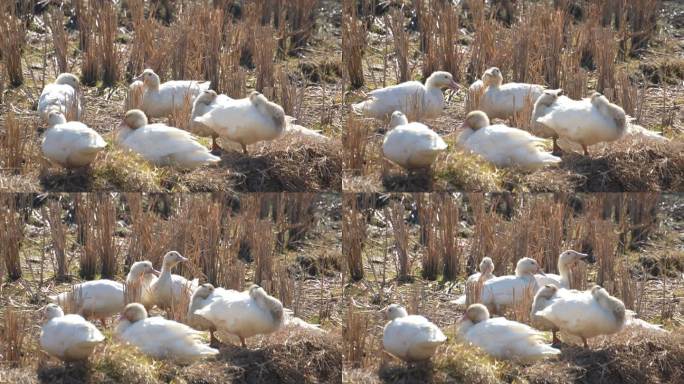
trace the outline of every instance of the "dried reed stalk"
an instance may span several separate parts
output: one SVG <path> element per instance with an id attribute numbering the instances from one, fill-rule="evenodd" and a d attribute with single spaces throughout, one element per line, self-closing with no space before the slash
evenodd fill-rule
<path id="1" fill-rule="evenodd" d="M 98 66 L 98 45 L 96 36 L 97 32 L 97 7 L 91 4 L 85 5 L 82 4 L 77 14 L 81 45 L 81 49 L 83 53 L 81 64 L 81 81 L 88 86 L 94 86 L 99 79 Z"/>
<path id="2" fill-rule="evenodd" d="M 355 117 L 349 115 L 346 125 L 346 129 L 343 134 L 344 159 L 344 168 L 349 170 L 355 175 L 364 175 L 366 166 L 366 153 L 369 140 L 367 139 L 370 128 Z"/>
<path id="3" fill-rule="evenodd" d="M 229 24 L 224 27 L 224 51 L 221 56 L 221 72 L 220 87 L 216 88 L 217 92 L 222 92 L 233 98 L 240 98 L 244 96 L 246 79 L 247 75 L 245 69 L 240 65 L 243 46 L 243 41 L 247 32 L 243 23 Z"/>
<path id="4" fill-rule="evenodd" d="M 59 201 L 51 200 L 47 206 L 47 210 L 44 206 L 42 209 L 42 214 L 48 221 L 52 242 L 52 248 L 54 253 L 56 266 L 55 275 L 57 281 L 65 281 L 69 270 L 68 261 L 66 254 L 66 239 L 67 227 L 62 218 L 62 209 Z"/>
<path id="5" fill-rule="evenodd" d="M 5 63 L 5 67 L 9 84 L 14 87 L 18 87 L 24 83 L 21 60 L 22 55 L 22 51 L 26 41 L 26 29 L 23 21 L 17 15 L 16 2 L 12 1 L 3 1 L 0 5 L 0 50 Z"/>
<path id="6" fill-rule="evenodd" d="M 24 237 L 24 220 L 17 205 L 17 197 L 13 194 L 0 194 L 0 225 L 0 243 L 4 245 L 0 249 L 0 258 L 4 263 L 6 273 L 11 281 L 16 281 L 22 277 L 22 272 L 20 252 L 21 244 Z"/>
<path id="7" fill-rule="evenodd" d="M 368 314 L 358 311 L 354 303 L 350 301 L 347 307 L 347 311 L 346 322 L 343 327 L 342 332 L 342 336 L 346 352 L 345 355 L 347 361 L 351 363 L 352 367 L 358 368 L 363 367 L 364 359 L 366 355 L 366 347 L 367 339 L 370 334 L 368 330 L 371 324 Z"/>
<path id="8" fill-rule="evenodd" d="M 24 349 L 25 345 L 25 339 L 28 333 L 27 328 L 29 320 L 25 313 L 20 312 L 12 307 L 7 307 L 4 316 L 4 325 L 1 339 L 3 342 L 3 353 L 0 357 L 12 367 L 19 367 L 24 364 L 26 356 Z"/>
<path id="9" fill-rule="evenodd" d="M 407 225 L 404 219 L 404 208 L 403 204 L 397 201 L 393 201 L 390 206 L 385 208 L 385 216 L 391 224 L 395 242 L 394 242 L 397 255 L 397 277 L 398 281 L 403 282 L 409 281 L 411 276 L 411 270 L 409 254 L 409 234 Z"/>
<path id="10" fill-rule="evenodd" d="M 100 66 L 101 78 L 105 86 L 113 86 L 119 79 L 119 57 L 115 43 L 118 26 L 117 15 L 117 11 L 114 4 L 108 1 L 102 1 L 98 6 L 96 14 L 97 20 L 97 55 L 100 61 Z"/>
<path id="11" fill-rule="evenodd" d="M 439 230 L 434 222 L 430 222 L 427 232 L 427 239 L 422 256 L 422 264 L 421 273 L 422 277 L 428 280 L 436 280 L 440 271 L 440 262 L 442 258 L 442 249 L 439 237 Z M 434 209 L 432 204 L 430 204 L 431 209 Z"/>
<path id="12" fill-rule="evenodd" d="M 391 33 L 394 44 L 394 57 L 396 62 L 397 80 L 399 82 L 404 82 L 410 80 L 409 61 L 408 63 L 409 51 L 409 37 L 408 33 L 404 27 L 404 16 L 402 10 L 393 7 L 389 13 L 385 15 L 385 24 Z"/>
<path id="13" fill-rule="evenodd" d="M 29 160 L 28 155 L 28 146 L 30 143 L 30 137 L 24 136 L 27 134 L 16 119 L 13 111 L 9 109 L 6 114 L 4 123 L 5 127 L 5 135 L 0 137 L 0 162 L 2 160 L 3 168 L 14 171 L 14 173 L 19 174 Z"/>
<path id="14" fill-rule="evenodd" d="M 438 219 L 440 235 L 440 239 L 443 250 L 442 260 L 443 268 L 443 276 L 444 280 L 455 280 L 459 275 L 461 271 L 462 257 L 462 249 L 458 244 L 460 216 L 459 204 L 454 197 L 448 194 L 442 194 L 440 197 L 440 207 L 438 213 Z"/>
<path id="15" fill-rule="evenodd" d="M 254 227 L 249 229 L 259 236 L 253 236 L 253 241 L 251 244 L 252 253 L 256 262 L 256 267 L 254 277 L 254 282 L 260 285 L 273 281 L 273 255 L 275 240 L 272 223 L 265 220 L 259 220 Z"/>
<path id="16" fill-rule="evenodd" d="M 63 12 L 57 8 L 51 8 L 44 18 L 47 25 L 49 26 L 55 50 L 55 58 L 57 63 L 57 67 L 60 73 L 69 72 L 68 59 L 68 36 L 65 28 L 63 24 Z"/>
<path id="17" fill-rule="evenodd" d="M 342 252 L 346 259 L 350 277 L 354 281 L 358 281 L 364 278 L 364 272 L 362 254 L 363 247 L 367 234 L 366 232 L 367 228 L 365 220 L 359 209 L 355 194 L 343 194 L 343 214 L 342 223 L 343 227 L 342 234 Z"/>
<path id="18" fill-rule="evenodd" d="M 317 222 L 314 212 L 314 205 L 316 202 L 315 195 L 307 193 L 298 193 L 294 194 L 288 194 L 286 198 L 286 205 L 283 209 L 287 215 L 288 230 L 287 247 L 291 249 L 302 244 L 307 234 L 316 226 Z"/>
<path id="19" fill-rule="evenodd" d="M 264 89 L 273 86 L 274 82 L 274 55 L 276 51 L 275 30 L 269 26 L 261 26 L 254 29 L 254 39 L 258 44 L 258 48 L 255 44 L 253 51 L 256 68 L 256 83 L 255 87 L 257 91 L 262 92 L 268 97 L 272 98 L 273 94 L 268 95 L 269 91 Z"/>
<path id="20" fill-rule="evenodd" d="M 366 33 L 363 22 L 358 18 L 356 0 L 343 0 L 342 27 L 342 59 L 346 66 L 346 75 L 352 88 L 361 88 L 364 84 L 364 78 L 362 61 L 366 43 Z"/>
<path id="21" fill-rule="evenodd" d="M 610 28 L 598 28 L 594 30 L 595 45 L 594 43 L 594 56 L 598 72 L 597 91 L 602 92 L 607 88 L 615 89 L 615 66 L 618 50 L 615 34 Z"/>

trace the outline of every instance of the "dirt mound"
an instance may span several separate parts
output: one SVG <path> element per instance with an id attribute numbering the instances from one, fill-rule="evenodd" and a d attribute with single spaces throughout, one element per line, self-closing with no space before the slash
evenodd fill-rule
<path id="1" fill-rule="evenodd" d="M 675 383 L 684 382 L 684 336 L 679 329 L 670 334 L 660 335 L 638 331 L 622 333 L 612 337 L 602 337 L 598 344 L 592 343 L 590 350 L 577 346 L 569 346 L 562 348 L 562 353 L 559 360 L 551 360 L 523 368 L 507 379 L 523 376 L 531 383 L 616 383 L 635 384 L 658 383 Z"/>
<path id="2" fill-rule="evenodd" d="M 258 350 L 252 350 L 229 346 L 222 349 L 216 360 L 208 361 L 195 364 L 181 372 L 180 376 L 189 384 L 239 383 L 249 384 L 304 383 L 342 383 L 342 358 L 341 351 L 332 343 L 324 339 L 312 338 L 306 339 L 302 338 L 294 341 L 270 345 Z"/>

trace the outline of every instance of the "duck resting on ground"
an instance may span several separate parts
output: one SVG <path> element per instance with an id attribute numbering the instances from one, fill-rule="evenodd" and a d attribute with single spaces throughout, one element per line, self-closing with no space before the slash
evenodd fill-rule
<path id="1" fill-rule="evenodd" d="M 41 147 L 43 155 L 53 163 L 65 168 L 70 169 L 85 167 L 89 166 L 97 156 L 107 145 L 104 139 L 94 130 L 82 123 L 77 121 L 67 122 L 63 113 L 55 109 L 48 112 L 48 122 L 49 128 L 45 133 L 42 140 Z"/>
<path id="2" fill-rule="evenodd" d="M 522 361 L 535 361 L 561 354 L 559 350 L 548 345 L 543 342 L 541 333 L 527 325 L 501 317 L 491 318 L 486 307 L 481 304 L 472 304 L 466 311 L 459 324 L 459 335 L 466 341 L 478 347 L 495 358 Z"/>
<path id="3" fill-rule="evenodd" d="M 65 315 L 62 309 L 57 304 L 48 304 L 44 310 L 47 321 L 42 327 L 40 337 L 40 345 L 42 349 L 50 355 L 67 362 L 79 361 L 88 359 L 95 347 L 104 341 L 104 337 L 100 331 L 91 323 L 87 321 L 81 316 L 73 314 Z"/>
<path id="4" fill-rule="evenodd" d="M 376 119 L 386 120 L 396 111 L 401 111 L 413 121 L 420 121 L 435 118 L 442 114 L 445 107 L 443 89 L 450 88 L 455 91 L 460 88 L 449 72 L 436 71 L 429 76 L 424 85 L 417 81 L 410 81 L 369 92 L 367 100 L 352 105 L 353 113 Z"/>
<path id="5" fill-rule="evenodd" d="M 204 90 L 208 90 L 210 86 L 211 82 L 203 82 L 183 80 L 177 81 L 169 81 L 161 84 L 159 76 L 151 69 L 147 68 L 139 76 L 133 79 L 135 81 L 142 81 L 144 88 L 142 95 L 142 100 L 139 108 L 150 118 L 163 118 L 169 116 L 175 111 L 183 110 L 187 106 L 192 106 L 194 99 Z"/>
<path id="6" fill-rule="evenodd" d="M 383 330 L 383 347 L 386 352 L 394 356 L 407 362 L 414 362 L 428 360 L 433 356 L 437 348 L 446 341 L 446 337 L 438 327 L 423 316 L 417 315 L 409 315 L 404 307 L 397 304 L 392 304 L 383 310 L 389 322 L 385 326 Z"/>
<path id="7" fill-rule="evenodd" d="M 390 123 L 390 131 L 385 135 L 382 148 L 384 156 L 391 161 L 408 170 L 428 168 L 432 165 L 438 155 L 447 149 L 447 145 L 441 137 L 424 124 L 417 122 L 413 122 L 409 123 L 407 118 L 401 111 L 395 111 L 392 115 Z"/>
<path id="8" fill-rule="evenodd" d="M 49 113 L 55 109 L 71 119 L 80 120 L 82 111 L 80 96 L 80 87 L 78 78 L 74 75 L 70 73 L 61 73 L 53 83 L 46 85 L 39 98 L 37 110 L 44 122 L 48 123 Z"/>

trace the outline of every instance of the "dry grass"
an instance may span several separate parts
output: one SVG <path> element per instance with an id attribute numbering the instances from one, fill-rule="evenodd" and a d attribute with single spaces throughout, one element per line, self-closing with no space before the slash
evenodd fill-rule
<path id="1" fill-rule="evenodd" d="M 0 241 L 4 245 L 0 251 L 0 258 L 4 266 L 5 273 L 11 282 L 20 279 L 22 275 L 20 252 L 21 243 L 24 237 L 25 232 L 24 223 L 24 218 L 20 210 L 21 206 L 17 203 L 21 200 L 13 194 L 0 194 L 0 200 L 2 208 L 0 218 Z"/>
<path id="2" fill-rule="evenodd" d="M 4 2 L 0 7 L 0 37 L 0 49 L 4 62 L 9 84 L 14 87 L 18 87 L 24 83 L 24 77 L 21 59 L 22 55 L 22 51 L 26 41 L 26 29 L 24 23 L 18 16 L 21 12 L 18 10 L 15 2 Z"/>
<path id="3" fill-rule="evenodd" d="M 366 43 L 365 31 L 363 22 L 359 19 L 357 11 L 357 2 L 354 0 L 343 0 L 342 39 L 342 60 L 346 65 L 346 69 L 345 74 L 352 88 L 361 88 L 364 84 L 364 76 L 362 63 L 364 50 Z"/>
<path id="4" fill-rule="evenodd" d="M 363 64 L 365 86 L 352 94 L 347 103 L 357 102 L 371 90 L 403 81 L 400 73 L 396 73 L 392 60 L 407 56 L 409 68 L 426 75 L 437 69 L 448 69 L 461 83 L 478 79 L 486 68 L 497 66 L 502 70 L 505 82 L 525 82 L 541 84 L 549 88 L 563 88 L 569 96 L 576 99 L 588 96 L 594 90 L 601 91 L 622 106 L 646 128 L 663 133 L 672 141 L 663 145 L 648 143 L 609 143 L 591 148 L 591 158 L 582 158 L 582 163 L 572 154 L 563 157 L 562 165 L 535 172 L 528 172 L 517 169 L 498 169 L 459 152 L 455 140 L 465 113 L 473 108 L 476 101 L 469 97 L 464 110 L 460 96 L 449 96 L 444 116 L 424 123 L 452 143 L 448 152 L 437 158 L 433 174 L 407 177 L 393 169 L 382 158 L 380 150 L 384 127 L 374 122 L 364 137 L 355 139 L 366 147 L 361 175 L 356 169 L 348 170 L 343 181 L 345 190 L 361 192 L 476 191 L 551 192 L 568 191 L 681 191 L 678 169 L 682 127 L 671 101 L 679 91 L 667 85 L 683 79 L 677 65 L 664 64 L 678 48 L 671 46 L 672 33 L 645 23 L 643 33 L 649 37 L 648 49 L 640 48 L 638 64 L 631 56 L 631 37 L 640 34 L 630 24 L 640 18 L 633 12 L 642 12 L 645 19 L 654 20 L 651 6 L 658 7 L 659 2 L 649 1 L 631 3 L 622 1 L 592 3 L 558 2 L 554 8 L 547 3 L 518 3 L 510 26 L 499 20 L 494 5 L 472 1 L 456 6 L 443 2 L 416 1 L 411 4 L 388 6 L 381 12 L 389 25 L 383 35 L 371 22 Z M 395 54 L 405 43 L 392 42 L 391 31 L 401 25 L 409 27 L 402 29 L 408 40 L 408 53 Z M 526 111 L 505 123 L 527 130 L 532 106 L 528 105 Z M 657 172 L 649 173 L 637 163 L 651 161 L 659 163 Z M 607 153 L 612 166 L 619 168 L 619 174 L 603 164 Z M 670 20 L 659 16 L 655 20 L 663 26 Z M 648 82 L 656 80 L 663 88 L 650 87 Z M 643 150 L 655 155 L 650 159 Z M 578 18 L 579 7 L 583 15 Z"/>

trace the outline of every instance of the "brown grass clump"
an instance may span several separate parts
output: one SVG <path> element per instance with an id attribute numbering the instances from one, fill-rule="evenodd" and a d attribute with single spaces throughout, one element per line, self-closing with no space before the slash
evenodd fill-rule
<path id="1" fill-rule="evenodd" d="M 0 241 L 3 245 L 0 249 L 0 260 L 4 265 L 5 272 L 10 280 L 13 281 L 20 279 L 22 275 L 20 252 L 21 243 L 24 237 L 24 219 L 17 204 L 18 197 L 13 194 L 0 194 L 0 225 Z"/>
<path id="2" fill-rule="evenodd" d="M 411 76 L 408 60 L 409 58 L 409 37 L 408 33 L 404 27 L 404 18 L 403 11 L 397 8 L 393 8 L 389 14 L 385 15 L 385 24 L 391 33 L 394 42 L 395 56 L 394 54 L 397 66 L 397 82 L 404 82 L 410 80 Z"/>
<path id="3" fill-rule="evenodd" d="M 364 273 L 362 252 L 367 233 L 367 225 L 364 218 L 359 209 L 356 194 L 343 194 L 343 228 L 342 253 L 346 256 L 348 269 L 350 277 L 354 282 L 363 279 Z"/>
<path id="4" fill-rule="evenodd" d="M 4 1 L 0 6 L 0 49 L 5 65 L 9 82 L 13 87 L 18 87 L 24 83 L 24 78 L 22 70 L 22 53 L 26 40 L 26 29 L 24 23 L 20 18 L 17 11 L 16 2 L 10 1 Z"/>
<path id="5" fill-rule="evenodd" d="M 47 22 L 45 24 L 49 25 L 55 51 L 55 59 L 57 63 L 57 68 L 60 74 L 61 73 L 69 72 L 68 57 L 68 36 L 62 22 L 63 16 L 63 12 L 57 8 L 51 8 L 44 18 Z"/>
<path id="6" fill-rule="evenodd" d="M 619 148 L 613 145 L 592 153 L 590 158 L 572 153 L 564 156 L 561 168 L 570 170 L 582 177 L 585 181 L 582 185 L 578 186 L 578 190 L 589 192 L 652 191 L 679 191 L 684 189 L 684 147 L 681 142 L 671 142 L 665 145 L 651 147 L 644 145 L 634 145 L 633 147 Z M 644 168 L 644 164 L 651 165 Z"/>
<path id="7" fill-rule="evenodd" d="M 494 166 L 487 162 L 479 156 L 462 152 L 453 151 L 448 153 L 444 159 L 438 162 L 435 168 L 435 174 L 438 179 L 447 183 L 449 189 L 472 191 L 491 191 L 500 190 L 499 182 L 500 175 Z"/>
<path id="8" fill-rule="evenodd" d="M 66 237 L 67 225 L 62 221 L 60 201 L 51 200 L 46 207 L 48 208 L 42 207 L 42 214 L 46 219 L 48 223 L 52 240 L 52 247 L 56 264 L 55 273 L 55 278 L 59 281 L 64 281 L 68 275 L 69 267 L 66 252 Z"/>
<path id="9" fill-rule="evenodd" d="M 560 383 L 574 382 L 591 383 L 595 382 L 636 384 L 641 383 L 672 383 L 681 381 L 684 377 L 684 370 L 682 366 L 684 359 L 684 339 L 680 330 L 673 330 L 670 334 L 660 335 L 638 330 L 629 329 L 614 335 L 592 339 L 590 343 L 591 348 L 587 349 L 577 346 L 568 346 L 563 348 L 559 359 L 537 363 L 528 367 L 518 367 L 510 376 L 522 376 L 531 382 Z"/>
<path id="10" fill-rule="evenodd" d="M 346 69 L 345 73 L 349 81 L 352 88 L 361 88 L 364 84 L 364 79 L 362 62 L 366 41 L 366 33 L 363 22 L 359 18 L 357 12 L 357 2 L 354 0 L 343 0 L 342 29 L 342 58 L 344 63 L 346 63 Z"/>
<path id="11" fill-rule="evenodd" d="M 398 272 L 397 277 L 399 281 L 408 281 L 411 273 L 411 268 L 409 254 L 409 238 L 408 229 L 404 219 L 404 208 L 403 204 L 397 201 L 394 201 L 389 208 L 385 207 L 385 216 L 391 224 L 392 229 L 395 241 L 395 246 L 398 262 Z"/>
<path id="12" fill-rule="evenodd" d="M 25 313 L 18 311 L 14 308 L 8 307 L 4 314 L 4 322 L 0 339 L 2 343 L 0 359 L 11 366 L 16 367 L 22 366 L 26 361 L 27 357 L 24 350 L 27 339 L 26 329 L 28 324 L 28 318 Z"/>
<path id="13" fill-rule="evenodd" d="M 309 140 L 285 137 L 260 146 L 248 156 L 233 152 L 227 152 L 222 158 L 221 166 L 229 166 L 234 182 L 234 189 L 238 191 L 283 192 L 326 191 L 341 191 L 342 158 L 341 147 L 335 141 L 321 142 Z"/>

